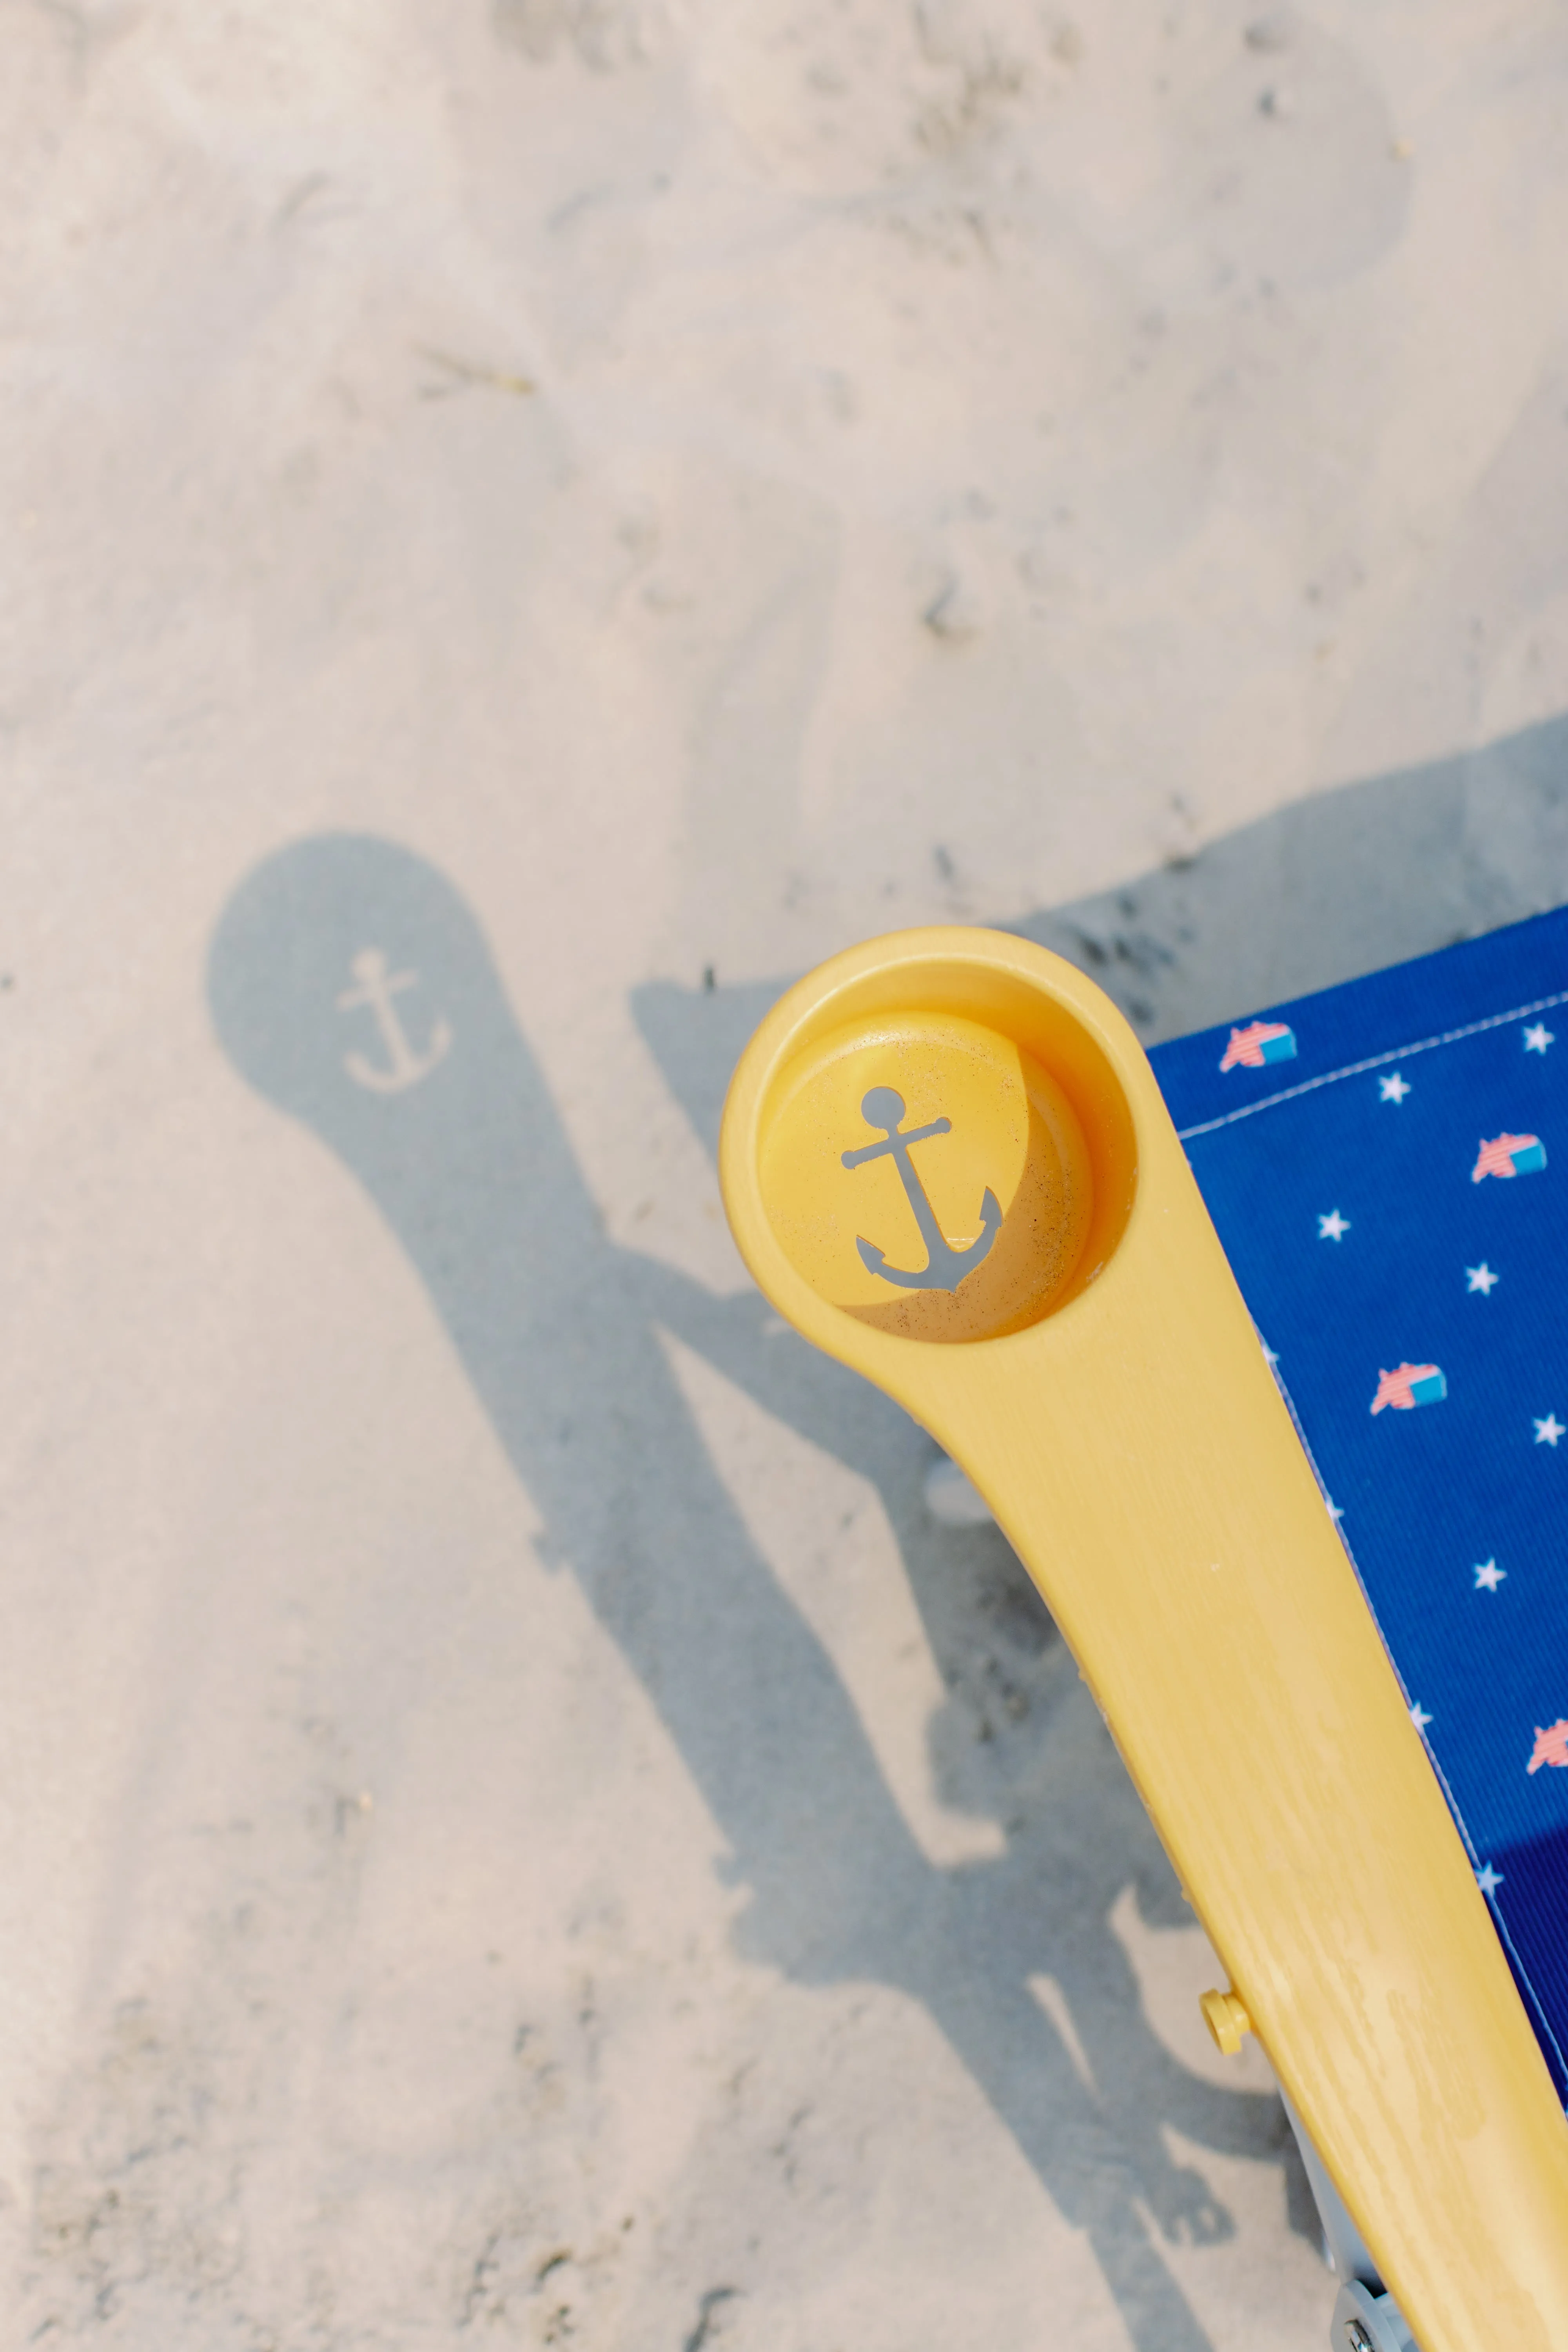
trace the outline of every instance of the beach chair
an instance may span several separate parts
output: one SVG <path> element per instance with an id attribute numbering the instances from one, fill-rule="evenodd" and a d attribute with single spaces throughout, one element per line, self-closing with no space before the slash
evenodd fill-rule
<path id="1" fill-rule="evenodd" d="M 1567 1226 L 1549 1168 L 1555 1106 L 1568 1109 L 1568 1034 L 1554 1061 L 1551 1011 L 1568 999 L 1568 918 L 1551 918 L 1147 1055 L 1109 998 L 1068 963 L 1018 938 L 966 928 L 909 931 L 841 954 L 792 990 L 765 1018 L 735 1072 L 721 1136 L 721 1180 L 735 1238 L 762 1291 L 809 1339 L 883 1387 L 927 1428 L 985 1496 L 1068 1641 L 1230 1981 L 1205 1996 L 1204 2013 L 1222 2051 L 1258 2036 L 1300 2139 L 1339 2281 L 1330 2335 L 1339 2352 L 1568 2352 L 1568 2143 L 1561 2040 L 1568 2023 L 1568 1567 L 1561 1538 L 1568 1472 L 1568 1333 L 1556 1294 Z"/>

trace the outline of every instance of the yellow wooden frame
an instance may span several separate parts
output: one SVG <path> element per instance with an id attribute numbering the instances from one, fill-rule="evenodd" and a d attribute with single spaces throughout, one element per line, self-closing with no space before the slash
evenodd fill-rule
<path id="1" fill-rule="evenodd" d="M 1068 1640 L 1234 1989 L 1221 2025 L 1255 2031 L 1425 2352 L 1564 2352 L 1568 2345 L 1568 2128 L 1455 1825 L 1135 1035 L 1104 993 L 1058 957 L 1005 934 L 949 927 L 905 932 L 839 954 L 791 991 L 763 1022 L 734 1074 L 720 1142 L 723 1199 L 741 1252 L 763 1292 L 807 1338 L 894 1396 L 956 1459 L 987 1498 Z M 772 1118 L 801 1057 L 854 1022 L 918 1024 L 926 1013 L 980 1022 L 1039 1061 L 1069 1097 L 1088 1141 L 1094 1192 L 1089 1243 L 1074 1280 L 1043 1319 L 1006 1336 L 944 1345 L 876 1328 L 823 1297 L 786 1254 L 774 1227 L 789 1171 L 760 1177 Z"/>

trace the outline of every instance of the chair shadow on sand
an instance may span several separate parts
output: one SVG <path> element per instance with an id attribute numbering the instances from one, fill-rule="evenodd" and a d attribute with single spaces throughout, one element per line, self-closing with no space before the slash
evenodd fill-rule
<path id="1" fill-rule="evenodd" d="M 1189 1924 L 1173 1876 L 1052 1625 L 999 1533 L 939 1528 L 921 1499 L 931 1445 L 893 1404 L 782 1329 L 755 1294 L 726 1298 L 606 1238 L 534 1057 L 510 1012 L 479 927 L 452 887 L 419 857 L 377 839 L 334 835 L 289 847 L 246 878 L 220 919 L 210 960 L 210 1001 L 222 1045 L 250 1086 L 313 1131 L 352 1170 L 408 1254 L 546 1530 L 546 1557 L 568 1566 L 661 1715 L 720 1827 L 750 1899 L 738 1930 L 743 1949 L 805 1984 L 877 1981 L 923 2002 L 1066 2218 L 1087 2234 L 1138 2352 L 1201 2352 L 1207 2340 L 1160 2252 L 1160 2238 L 1216 2243 L 1235 2226 L 1198 2173 L 1172 2160 L 1167 2126 L 1193 2146 L 1282 2166 L 1292 2223 L 1315 2237 L 1310 2195 L 1277 2098 L 1218 2089 L 1181 2066 L 1147 2026 L 1129 1956 L 1109 1916 L 1129 1885 L 1151 1927 Z M 673 1376 L 660 1333 L 672 1335 L 789 1427 L 876 1486 L 952 1696 L 932 1732 L 940 1792 L 1000 1824 L 996 1859 L 936 1868 L 910 1837 L 837 1669 L 746 1532 Z M 1173 976 L 1237 881 L 1220 856 L 1212 887 L 1196 868 L 1150 884 L 1153 913 L 1127 894 L 1023 927 L 1146 992 L 1170 982 L 1171 1020 L 1143 1007 L 1146 1031 L 1194 1010 Z M 773 990 L 651 990 L 636 1005 L 645 1034 L 699 1128 L 709 1131 L 734 1051 Z M 1237 988 L 1209 1019 L 1356 968 L 1318 922 L 1298 929 L 1307 977 L 1279 971 L 1290 926 L 1258 923 L 1282 987 Z M 1433 894 L 1435 938 L 1405 929 L 1367 964 L 1454 936 L 1454 891 Z M 1029 1987 L 1043 1973 L 1060 1988 L 1079 2047 L 1071 2051 Z M 1473 928 L 1531 910 L 1489 877 Z M 1544 887 L 1538 857 L 1519 889 Z"/>

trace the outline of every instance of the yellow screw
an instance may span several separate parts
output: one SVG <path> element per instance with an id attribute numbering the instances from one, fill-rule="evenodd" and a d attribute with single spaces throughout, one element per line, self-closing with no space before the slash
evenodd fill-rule
<path id="1" fill-rule="evenodd" d="M 1209 1990 L 1200 1997 L 1200 2009 L 1215 2042 L 1222 2053 L 1227 2056 L 1238 2054 L 1243 2036 L 1252 2031 L 1250 2017 L 1242 2000 L 1234 1991 Z"/>

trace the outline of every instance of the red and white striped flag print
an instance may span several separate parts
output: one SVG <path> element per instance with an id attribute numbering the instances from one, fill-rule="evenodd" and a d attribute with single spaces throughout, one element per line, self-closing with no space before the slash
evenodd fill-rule
<path id="1" fill-rule="evenodd" d="M 1380 1370 L 1378 1388 L 1370 1411 L 1374 1416 L 1388 1407 L 1401 1411 L 1412 1410 L 1419 1403 L 1439 1401 L 1446 1392 L 1446 1381 L 1439 1367 L 1434 1364 L 1413 1365 L 1405 1361 L 1392 1370 Z"/>
<path id="2" fill-rule="evenodd" d="M 1294 1034 L 1287 1024 L 1256 1020 L 1243 1028 L 1232 1028 L 1220 1069 L 1224 1073 L 1237 1066 L 1259 1067 L 1269 1062 L 1294 1057 L 1296 1050 Z"/>
<path id="3" fill-rule="evenodd" d="M 1510 1179 L 1528 1170 L 1532 1171 L 1545 1164 L 1544 1151 L 1536 1135 L 1504 1133 L 1494 1139 L 1481 1141 L 1470 1181 L 1478 1183 L 1489 1176 Z"/>

